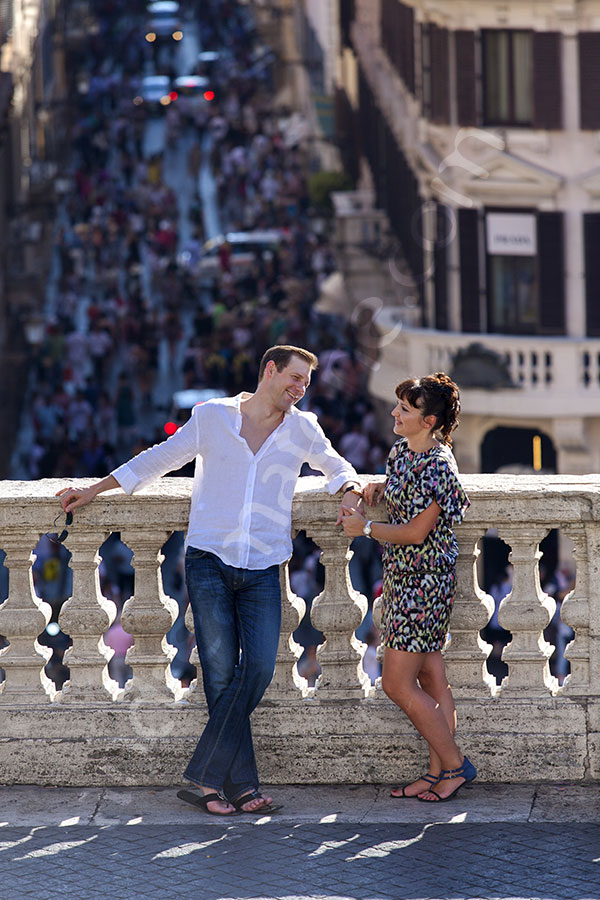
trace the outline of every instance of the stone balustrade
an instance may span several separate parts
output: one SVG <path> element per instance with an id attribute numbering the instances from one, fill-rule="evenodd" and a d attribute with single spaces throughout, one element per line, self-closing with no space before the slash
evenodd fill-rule
<path id="1" fill-rule="evenodd" d="M 513 386 L 494 390 L 493 409 L 495 414 L 514 416 L 515 402 L 519 404 L 520 415 L 534 418 L 555 416 L 557 409 L 568 410 L 570 416 L 596 416 L 600 399 L 600 340 L 589 338 L 552 337 L 493 334 L 479 334 L 408 328 L 403 308 L 387 307 L 378 311 L 375 318 L 379 333 L 380 365 L 372 376 L 370 386 L 377 396 L 389 401 L 393 399 L 395 386 L 404 373 L 443 371 L 451 372 L 458 355 L 476 344 L 495 355 L 504 362 Z M 488 415 L 490 411 L 490 390 L 471 388 L 465 389 L 461 388 L 463 413 Z"/>
<path id="2" fill-rule="evenodd" d="M 32 574 L 33 551 L 41 534 L 50 530 L 58 509 L 54 494 L 63 481 L 3 482 L 0 486 L 0 544 L 9 573 L 8 599 L 0 606 L 0 632 L 9 642 L 0 652 L 5 677 L 0 686 L 0 783 L 109 784 L 177 784 L 207 717 L 202 690 L 195 684 L 184 688 L 169 670 L 174 651 L 164 638 L 176 616 L 175 602 L 164 593 L 160 568 L 162 547 L 171 533 L 185 528 L 192 480 L 169 477 L 132 498 L 116 491 L 102 495 L 76 515 L 65 545 L 72 555 L 73 595 L 62 607 L 59 623 L 74 643 L 64 657 L 71 676 L 60 691 L 43 673 L 48 651 L 36 641 L 49 619 L 50 608 L 35 595 Z M 446 660 L 458 707 L 460 743 L 478 766 L 482 781 L 591 780 L 600 776 L 600 602 L 597 589 L 600 564 L 600 476 L 548 476 L 470 475 L 463 478 L 473 504 L 457 533 L 460 547 L 457 593 Z M 367 610 L 366 600 L 352 588 L 348 573 L 349 543 L 334 522 L 339 501 L 325 492 L 321 478 L 300 479 L 293 507 L 293 530 L 305 530 L 321 549 L 326 585 L 312 606 L 312 623 L 326 635 L 317 655 L 323 671 L 314 689 L 298 674 L 296 664 L 302 650 L 291 637 L 304 612 L 304 602 L 290 592 L 287 566 L 282 566 L 283 620 L 275 677 L 252 719 L 260 768 L 266 782 L 396 781 L 416 775 L 425 763 L 425 746 L 405 717 L 366 676 L 361 663 L 365 648 L 353 634 Z M 576 634 L 566 651 L 572 672 L 562 686 L 550 675 L 543 631 L 553 613 L 554 601 L 542 592 L 538 570 L 539 544 L 551 528 L 559 528 L 574 544 L 576 586 L 563 602 L 562 617 Z M 123 690 L 109 675 L 107 663 L 112 653 L 101 637 L 115 617 L 115 606 L 99 594 L 99 547 L 113 530 L 134 552 L 135 588 L 122 613 L 122 624 L 135 640 L 127 658 L 134 675 Z M 479 541 L 491 526 L 510 547 L 514 574 L 512 592 L 503 600 L 498 619 L 513 636 L 503 655 L 509 674 L 500 686 L 488 674 L 485 664 L 490 648 L 478 634 L 489 620 L 494 602 L 478 585 Z"/>

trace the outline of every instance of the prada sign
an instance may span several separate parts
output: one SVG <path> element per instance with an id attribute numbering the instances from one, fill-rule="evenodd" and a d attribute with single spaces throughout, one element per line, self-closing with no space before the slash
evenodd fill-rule
<path id="1" fill-rule="evenodd" d="M 535 256 L 537 252 L 536 227 L 536 216 L 531 214 L 505 213 L 487 213 L 486 220 L 487 252 L 492 255 L 515 256 Z"/>

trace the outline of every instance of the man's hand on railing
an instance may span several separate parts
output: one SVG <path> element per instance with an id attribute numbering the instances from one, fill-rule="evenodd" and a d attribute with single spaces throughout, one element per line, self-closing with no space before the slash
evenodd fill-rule
<path id="1" fill-rule="evenodd" d="M 361 511 L 363 504 L 363 500 L 362 495 L 359 489 L 354 490 L 348 490 L 343 495 L 340 506 L 337 519 L 335 523 L 336 526 L 342 524 L 343 519 L 349 509 L 352 513 L 354 511 Z"/>
<path id="2" fill-rule="evenodd" d="M 70 487 L 59 490 L 54 496 L 60 497 L 60 502 L 63 510 L 67 513 L 88 504 L 101 492 L 120 487 L 116 479 L 111 474 L 95 484 L 85 488 L 76 488 Z"/>
<path id="3" fill-rule="evenodd" d="M 342 526 L 347 537 L 354 538 L 363 535 L 364 533 L 363 529 L 367 520 L 365 518 L 361 513 L 356 510 L 348 509 L 343 510 Z"/>

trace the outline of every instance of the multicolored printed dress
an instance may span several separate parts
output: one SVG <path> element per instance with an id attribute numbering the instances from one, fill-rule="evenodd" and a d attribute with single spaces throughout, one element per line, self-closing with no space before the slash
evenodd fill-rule
<path id="1" fill-rule="evenodd" d="M 386 468 L 387 481 L 384 496 L 390 524 L 406 524 L 435 500 L 442 509 L 438 521 L 423 543 L 419 545 L 383 544 L 382 632 L 384 645 L 393 649 L 415 652 L 432 652 L 442 649 L 446 639 L 455 590 L 455 564 L 459 549 L 451 527 L 460 523 L 469 505 L 469 500 L 460 483 L 455 459 L 449 447 L 440 443 L 427 451 L 416 453 L 408 448 L 406 438 L 400 438 L 391 449 Z"/>

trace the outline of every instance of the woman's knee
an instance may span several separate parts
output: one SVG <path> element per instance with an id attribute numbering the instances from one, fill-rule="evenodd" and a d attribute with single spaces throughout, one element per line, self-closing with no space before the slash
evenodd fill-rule
<path id="1" fill-rule="evenodd" d="M 403 709 L 408 704 L 412 691 L 417 685 L 412 685 L 401 679 L 387 675 L 384 670 L 381 683 L 385 695 Z"/>
<path id="2" fill-rule="evenodd" d="M 428 654 L 419 672 L 418 679 L 421 686 L 427 693 L 444 691 L 448 689 L 449 685 L 445 669 L 445 665 L 441 654 Z"/>
<path id="3" fill-rule="evenodd" d="M 419 673 L 419 682 L 422 688 L 428 693 L 435 692 L 447 685 L 447 680 L 444 676 L 440 678 L 439 674 L 426 670 L 424 670 Z"/>
<path id="4" fill-rule="evenodd" d="M 419 688 L 417 681 L 420 665 L 420 661 L 417 655 L 386 649 L 382 672 L 382 688 L 387 696 L 404 709 Z"/>

